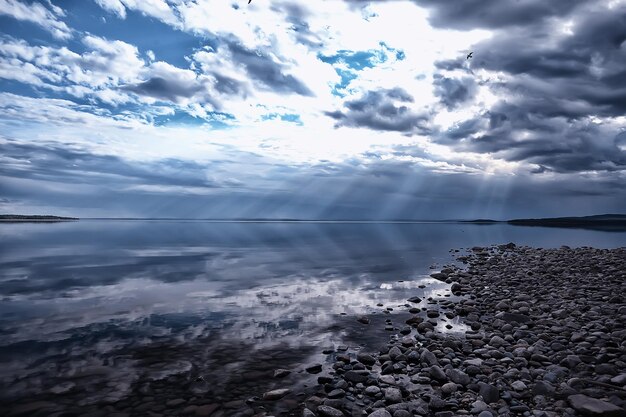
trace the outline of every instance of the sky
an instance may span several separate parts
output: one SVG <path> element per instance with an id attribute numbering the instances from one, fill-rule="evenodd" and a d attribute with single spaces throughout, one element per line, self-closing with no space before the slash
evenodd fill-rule
<path id="1" fill-rule="evenodd" d="M 448 219 L 540 217 L 626 212 L 626 0 L 391 0 L 383 1 L 333 0 L 309 2 L 289 0 L 159 0 L 0 0 L 0 213 L 68 215 L 82 217 L 272 218 L 326 219 Z"/>

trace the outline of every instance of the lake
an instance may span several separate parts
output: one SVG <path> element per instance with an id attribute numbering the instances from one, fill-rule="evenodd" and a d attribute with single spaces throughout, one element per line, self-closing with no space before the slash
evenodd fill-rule
<path id="1" fill-rule="evenodd" d="M 109 404 L 116 409 L 130 409 L 142 398 L 159 394 L 169 398 L 205 398 L 211 403 L 241 406 L 241 401 L 283 384 L 305 388 L 315 383 L 316 376 L 303 370 L 308 365 L 332 360 L 323 350 L 352 352 L 361 348 L 375 349 L 403 327 L 408 297 L 434 298 L 451 297 L 449 285 L 429 277 L 432 272 L 455 261 L 451 250 L 511 242 L 539 247 L 588 246 L 607 248 L 626 246 L 626 233 L 517 226 L 427 223 L 411 224 L 367 223 L 223 223 L 196 221 L 141 221 L 83 220 L 49 224 L 15 223 L 0 224 L 0 399 L 5 406 L 25 398 L 45 400 L 69 409 Z M 463 331 L 463 324 L 442 318 L 438 325 L 441 331 Z M 272 377 L 275 369 L 289 368 L 292 373 L 279 381 Z M 368 316 L 368 326 L 356 321 L 359 316 Z"/>

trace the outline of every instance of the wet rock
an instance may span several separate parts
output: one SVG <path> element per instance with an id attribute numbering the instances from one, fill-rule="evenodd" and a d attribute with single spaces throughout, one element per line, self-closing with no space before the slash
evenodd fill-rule
<path id="1" fill-rule="evenodd" d="M 356 383 L 361 383 L 366 382 L 369 376 L 369 372 L 363 371 L 356 371 L 350 370 L 344 374 L 344 379 L 351 382 Z"/>
<path id="2" fill-rule="evenodd" d="M 412 303 L 419 303 L 423 300 L 421 298 L 414 296 L 416 297 L 412 297 L 407 300 L 408 301 Z"/>
<path id="3" fill-rule="evenodd" d="M 356 357 L 357 361 L 369 366 L 371 366 L 375 364 L 376 363 L 376 359 L 370 354 L 368 354 L 364 352 L 359 352 Z"/>
<path id="4" fill-rule="evenodd" d="M 365 317 L 367 316 L 362 316 L 357 319 L 357 321 L 360 323 L 365 324 L 369 324 L 370 322 L 369 318 Z"/>
<path id="5" fill-rule="evenodd" d="M 304 369 L 309 373 L 314 374 L 320 373 L 322 370 L 322 364 L 314 364 Z"/>
<path id="6" fill-rule="evenodd" d="M 289 389 L 283 388 L 285 389 L 277 389 L 269 391 L 263 394 L 263 400 L 269 400 L 267 401 L 277 400 L 281 398 L 290 393 L 290 389 Z"/>
<path id="7" fill-rule="evenodd" d="M 281 378 L 285 377 L 291 373 L 291 371 L 290 370 L 282 369 L 276 369 L 273 374 L 274 378 Z"/>

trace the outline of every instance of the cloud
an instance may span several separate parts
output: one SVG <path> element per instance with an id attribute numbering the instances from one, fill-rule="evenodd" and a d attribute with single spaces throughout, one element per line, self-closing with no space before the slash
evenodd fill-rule
<path id="1" fill-rule="evenodd" d="M 269 54 L 259 51 L 253 51 L 248 49 L 238 42 L 230 41 L 227 46 L 230 53 L 230 58 L 234 61 L 235 65 L 242 65 L 247 70 L 247 74 L 253 79 L 260 82 L 265 87 L 275 92 L 286 93 L 295 93 L 300 95 L 309 96 L 314 95 L 312 91 L 300 80 L 288 73 L 285 65 L 273 59 Z"/>
<path id="2" fill-rule="evenodd" d="M 180 22 L 174 10 L 167 1 L 163 0 L 95 0 L 98 5 L 105 9 L 114 13 L 121 18 L 126 19 L 127 9 L 139 12 L 144 15 L 158 19 L 173 26 L 180 27 Z"/>
<path id="3" fill-rule="evenodd" d="M 591 3 L 597 0 L 553 0 L 548 2 L 541 0 L 508 1 L 490 0 L 441 1 L 437 0 L 416 0 L 416 4 L 428 8 L 431 12 L 429 20 L 434 26 L 467 30 L 475 28 L 504 28 L 514 26 L 523 26 L 546 20 L 553 16 L 564 16 L 582 4 Z"/>
<path id="4" fill-rule="evenodd" d="M 178 68 L 164 62 L 155 62 L 147 68 L 148 79 L 135 84 L 127 85 L 121 88 L 127 91 L 130 91 L 139 95 L 151 97 L 161 100 L 170 101 L 174 103 L 187 102 L 193 99 L 205 102 L 210 102 L 213 107 L 220 107 L 211 98 L 209 92 L 211 85 L 211 78 L 204 76 L 199 76 L 192 71 Z"/>
<path id="5" fill-rule="evenodd" d="M 439 69 L 456 74 L 464 74 L 465 79 L 476 79 L 476 83 L 493 94 L 489 104 L 477 110 L 472 117 L 455 123 L 434 140 L 462 151 L 490 154 L 498 158 L 534 165 L 537 175 L 549 172 L 626 171 L 626 154 L 616 143 L 618 134 L 626 129 L 626 124 L 622 116 L 626 111 L 626 78 L 622 76 L 626 67 L 626 4 L 572 2 L 561 9 L 563 13 L 547 20 L 527 21 L 523 14 L 517 20 L 508 22 L 506 15 L 496 26 L 496 35 L 475 45 L 473 60 L 444 60 L 436 64 Z M 465 96 L 462 87 L 450 82 L 446 89 L 442 84 L 448 77 L 434 78 L 437 93 L 449 109 L 455 103 L 454 99 L 448 103 L 451 91 L 457 91 L 459 99 Z M 448 17 L 450 26 L 456 27 L 455 13 L 461 13 L 461 8 L 443 4 L 436 6 L 435 18 L 443 25 Z M 483 5 L 476 4 L 475 17 L 488 26 L 491 20 L 488 2 Z M 527 1 L 523 6 L 530 15 L 545 6 Z"/>
<path id="6" fill-rule="evenodd" d="M 43 4 L 36 2 L 28 5 L 16 0 L 0 0 L 0 15 L 6 15 L 18 20 L 31 22 L 41 27 L 49 32 L 55 37 L 59 39 L 65 40 L 72 37 L 72 32 L 68 26 L 58 18 L 64 16 L 63 10 L 56 6 L 50 4 L 50 9 L 46 8 Z"/>
<path id="7" fill-rule="evenodd" d="M 83 43 L 86 48 L 85 52 L 79 54 L 65 47 L 39 46 L 34 46 L 24 41 L 5 36 L 0 39 L 0 67 L 7 70 L 0 70 L 0 76 L 58 91 L 65 91 L 70 94 L 78 96 L 84 96 L 88 92 L 110 87 L 138 77 L 144 65 L 144 61 L 139 56 L 137 48 L 120 40 L 111 41 L 100 37 L 89 35 L 83 38 Z M 9 67 L 19 67 L 22 71 L 9 71 Z M 85 88 L 72 89 L 71 86 L 89 87 Z"/>
<path id="8" fill-rule="evenodd" d="M 451 110 L 472 99 L 476 93 L 476 84 L 473 78 L 469 77 L 457 78 L 448 78 L 435 73 L 433 84 L 435 88 L 434 93 L 449 110 Z"/>
<path id="9" fill-rule="evenodd" d="M 427 132 L 429 116 L 425 113 L 415 113 L 406 105 L 413 102 L 413 97 L 399 87 L 392 89 L 384 89 L 369 91 L 357 99 L 344 102 L 345 111 L 330 111 L 325 114 L 337 120 L 337 126 L 364 127 L 376 130 L 404 132 L 405 133 Z"/>

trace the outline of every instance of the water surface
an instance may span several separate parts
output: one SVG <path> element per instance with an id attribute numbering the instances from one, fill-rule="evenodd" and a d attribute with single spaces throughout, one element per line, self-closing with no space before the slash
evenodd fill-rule
<path id="1" fill-rule="evenodd" d="M 4 402 L 26 397 L 67 400 L 81 405 L 125 401 L 130 397 L 156 389 L 172 390 L 172 394 L 203 396 L 215 402 L 244 399 L 281 384 L 309 381 L 302 364 L 333 360 L 320 352 L 325 348 L 373 349 L 402 327 L 406 299 L 416 295 L 426 299 L 450 297 L 448 285 L 428 277 L 432 270 L 454 261 L 449 250 L 512 242 L 540 247 L 579 246 L 610 247 L 626 246 L 626 234 L 572 229 L 525 227 L 505 225 L 435 224 L 245 223 L 216 223 L 193 221 L 86 221 L 46 224 L 0 224 L 0 384 Z M 294 370 L 287 380 L 275 381 L 270 377 L 276 367 Z M 355 321 L 359 315 L 368 315 L 372 321 L 367 327 Z M 398 328 L 385 333 L 385 320 L 391 317 Z M 441 321 L 439 329 L 445 331 L 447 322 Z"/>

